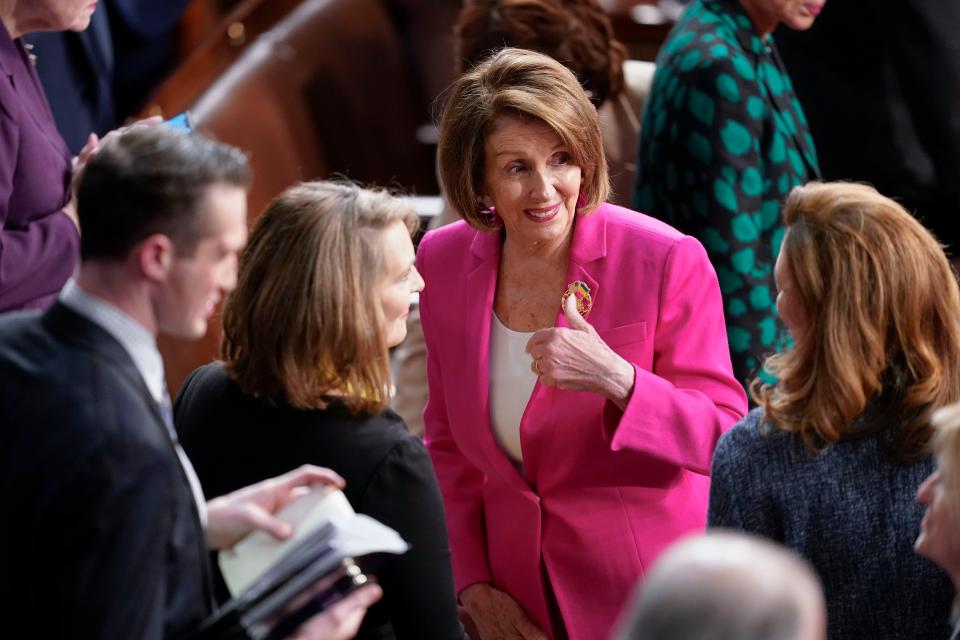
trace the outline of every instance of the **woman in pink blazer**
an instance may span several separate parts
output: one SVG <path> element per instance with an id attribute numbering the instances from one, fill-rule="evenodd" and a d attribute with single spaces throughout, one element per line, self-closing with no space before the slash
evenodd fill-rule
<path id="1" fill-rule="evenodd" d="M 647 216 L 604 203 L 610 190 L 596 113 L 571 71 L 543 54 L 504 48 L 453 84 L 441 121 L 439 168 L 445 192 L 465 220 L 428 234 L 419 246 L 418 267 L 427 282 L 420 305 L 428 353 L 429 400 L 425 413 L 426 440 L 445 499 L 457 592 L 484 640 L 503 638 L 605 639 L 634 583 L 665 546 L 685 532 L 704 528 L 712 453 L 718 436 L 746 413 L 746 396 L 732 375 L 717 278 L 700 243 Z"/>

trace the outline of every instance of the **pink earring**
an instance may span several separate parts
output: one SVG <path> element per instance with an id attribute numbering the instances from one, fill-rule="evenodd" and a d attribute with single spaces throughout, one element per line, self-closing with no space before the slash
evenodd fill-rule
<path id="1" fill-rule="evenodd" d="M 584 207 L 587 203 L 589 199 L 585 191 L 581 190 L 579 193 L 576 205 L 577 209 Z"/>
<path id="2" fill-rule="evenodd" d="M 480 208 L 478 211 L 479 215 L 483 218 L 485 224 L 490 227 L 498 227 L 502 225 L 502 221 L 496 211 L 496 207 L 492 205 L 485 208 Z"/>

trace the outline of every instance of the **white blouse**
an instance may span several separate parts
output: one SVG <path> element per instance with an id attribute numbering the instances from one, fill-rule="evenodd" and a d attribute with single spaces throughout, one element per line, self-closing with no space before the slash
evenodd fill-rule
<path id="1" fill-rule="evenodd" d="M 524 348 L 534 332 L 517 332 L 506 327 L 492 311 L 489 362 L 490 388 L 490 418 L 495 439 L 503 450 L 516 462 L 522 462 L 522 454 L 519 429 L 522 417 L 538 377 L 531 369 L 531 359 Z"/>

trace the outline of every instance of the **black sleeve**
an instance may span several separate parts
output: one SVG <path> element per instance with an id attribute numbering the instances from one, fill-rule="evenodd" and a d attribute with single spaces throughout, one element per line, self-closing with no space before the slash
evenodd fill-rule
<path id="1" fill-rule="evenodd" d="M 203 367 L 200 367 L 189 374 L 182 384 L 173 401 L 173 407 L 174 425 L 182 442 L 185 435 L 185 428 L 181 427 L 185 424 L 189 425 L 190 421 L 184 419 L 184 416 L 189 415 L 189 408 L 197 387 L 201 386 L 201 383 Z"/>
<path id="2" fill-rule="evenodd" d="M 74 466 L 75 472 L 66 475 L 56 496 L 47 507 L 43 530 L 38 533 L 45 553 L 38 570 L 46 572 L 40 596 L 55 615 L 47 622 L 53 637 L 126 640 L 132 638 L 151 640 L 163 638 L 169 591 L 177 586 L 166 584 L 166 564 L 172 519 L 173 490 L 177 483 L 175 461 L 161 451 L 122 443 L 109 449 L 101 449 Z"/>
<path id="3" fill-rule="evenodd" d="M 419 440 L 411 436 L 403 439 L 390 450 L 376 470 L 364 492 L 357 510 L 374 518 L 397 531 L 411 547 L 405 554 L 390 558 L 375 572 L 384 592 L 384 602 L 398 640 L 461 640 L 466 636 L 458 618 L 444 512 L 436 477 L 425 448 Z"/>

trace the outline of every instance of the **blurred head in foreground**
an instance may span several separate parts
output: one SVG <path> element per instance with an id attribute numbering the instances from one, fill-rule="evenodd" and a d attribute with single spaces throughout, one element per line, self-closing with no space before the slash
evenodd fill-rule
<path id="1" fill-rule="evenodd" d="M 614 640 L 821 640 L 825 637 L 825 605 L 819 580 L 801 559 L 786 549 L 761 538 L 733 532 L 715 532 L 686 538 L 675 544 L 660 558 L 636 592 L 614 635 Z"/>

